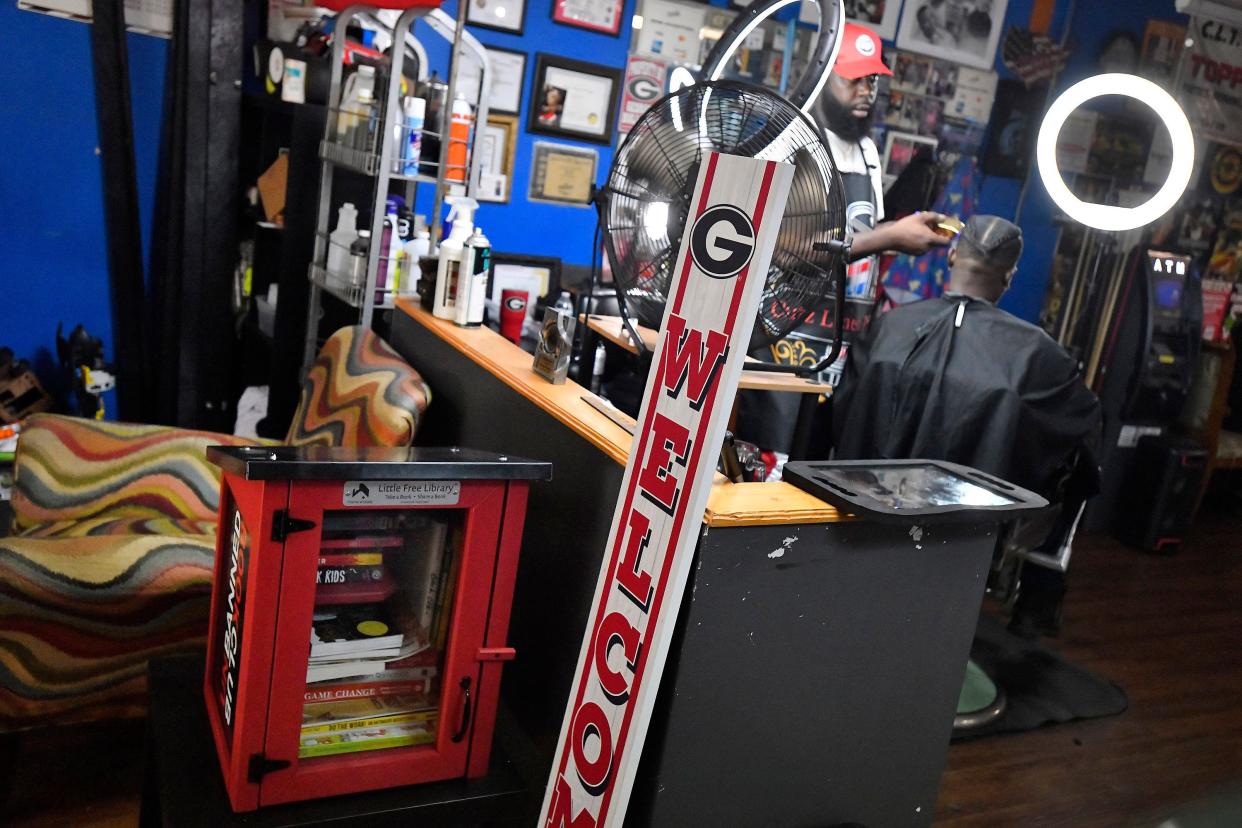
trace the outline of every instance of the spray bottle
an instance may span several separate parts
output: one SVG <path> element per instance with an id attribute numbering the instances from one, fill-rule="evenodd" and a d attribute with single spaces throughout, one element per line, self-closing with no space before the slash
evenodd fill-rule
<path id="1" fill-rule="evenodd" d="M 467 327 L 480 327 L 483 321 L 491 252 L 490 242 L 480 228 L 476 228 L 464 244 L 460 270 L 459 293 L 456 310 L 456 324 Z"/>
<path id="2" fill-rule="evenodd" d="M 445 199 L 451 205 L 448 219 L 452 222 L 450 234 L 440 245 L 433 308 L 434 317 L 452 321 L 457 319 L 457 306 L 462 276 L 461 267 L 465 242 L 474 231 L 473 216 L 479 204 L 474 199 L 464 196 L 450 196 Z"/>

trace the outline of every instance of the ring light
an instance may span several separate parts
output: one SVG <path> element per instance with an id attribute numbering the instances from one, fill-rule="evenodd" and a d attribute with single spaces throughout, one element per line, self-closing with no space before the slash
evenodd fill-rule
<path id="1" fill-rule="evenodd" d="M 1114 73 L 1095 76 L 1073 85 L 1052 104 L 1040 128 L 1037 146 L 1037 163 L 1042 180 L 1051 198 L 1063 212 L 1081 224 L 1104 231 L 1125 231 L 1145 226 L 1160 218 L 1176 204 L 1188 186 L 1194 167 L 1194 138 L 1190 124 L 1183 110 L 1169 93 L 1151 81 L 1129 74 Z M 1130 208 L 1083 202 L 1073 194 L 1065 183 L 1057 163 L 1056 148 L 1061 129 L 1070 115 L 1086 101 L 1108 94 L 1117 94 L 1140 100 L 1152 108 L 1169 130 L 1172 147 L 1172 162 L 1169 176 L 1159 191 L 1144 204 Z"/>
<path id="2" fill-rule="evenodd" d="M 820 12 L 819 35 L 807 66 L 807 73 L 788 94 L 788 99 L 804 112 L 808 112 L 820 94 L 836 61 L 841 45 L 841 31 L 845 18 L 844 0 L 803 0 L 807 2 L 815 2 Z M 800 0 L 754 0 L 745 12 L 736 17 L 704 61 L 702 76 L 709 81 L 720 79 L 735 53 L 757 26 L 777 11 Z M 835 15 L 830 26 L 825 29 L 826 6 L 835 6 Z"/>

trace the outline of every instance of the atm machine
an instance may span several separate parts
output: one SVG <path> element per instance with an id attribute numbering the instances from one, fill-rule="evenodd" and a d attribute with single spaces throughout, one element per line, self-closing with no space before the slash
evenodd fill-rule
<path id="1" fill-rule="evenodd" d="M 1089 507 L 1084 524 L 1087 531 L 1115 531 L 1124 541 L 1147 549 L 1172 551 L 1180 541 L 1191 515 L 1207 455 L 1199 445 L 1175 433 L 1175 425 L 1190 388 L 1199 354 L 1203 316 L 1199 277 L 1190 256 L 1154 250 L 1136 251 L 1139 260 L 1121 288 L 1112 324 L 1106 329 L 1100 373 L 1095 387 L 1103 409 L 1104 431 L 1100 455 L 1102 471 L 1101 491 Z"/>

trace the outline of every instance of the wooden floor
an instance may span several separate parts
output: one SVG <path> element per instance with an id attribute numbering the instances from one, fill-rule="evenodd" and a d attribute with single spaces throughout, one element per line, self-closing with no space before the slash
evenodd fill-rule
<path id="1" fill-rule="evenodd" d="M 1076 546 L 1063 635 L 1048 644 L 1064 656 L 1123 685 L 1130 697 L 1130 710 L 1119 716 L 953 745 L 937 808 L 937 826 L 1155 826 L 1187 804 L 1222 791 L 1242 790 L 1242 498 L 1210 503 L 1190 544 L 1174 557 L 1144 556 L 1105 538 L 1083 538 Z M 137 824 L 142 770 L 141 723 L 116 723 L 94 728 L 52 731 L 0 744 L 0 823 L 15 826 L 131 826 Z"/>

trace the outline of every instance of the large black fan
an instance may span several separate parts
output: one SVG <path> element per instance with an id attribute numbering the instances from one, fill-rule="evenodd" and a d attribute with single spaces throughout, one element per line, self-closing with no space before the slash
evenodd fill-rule
<path id="1" fill-rule="evenodd" d="M 660 327 L 700 162 L 707 150 L 790 163 L 796 167 L 751 344 L 752 348 L 778 341 L 818 310 L 835 300 L 839 312 L 843 301 L 846 209 L 840 176 L 816 125 L 787 99 L 760 87 L 729 81 L 708 81 L 678 90 L 654 104 L 638 121 L 618 150 L 601 197 L 601 216 L 612 273 L 624 314 L 652 328 Z"/>

